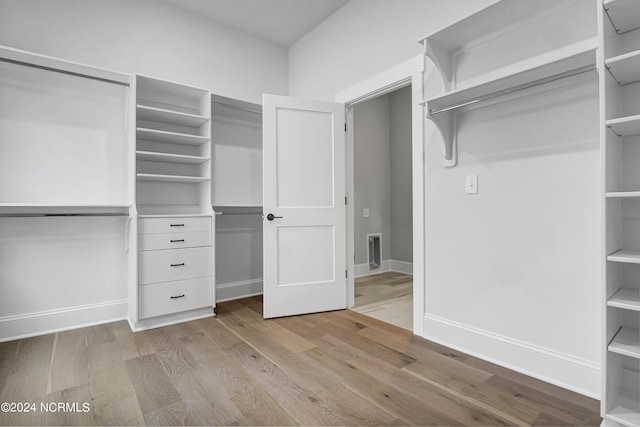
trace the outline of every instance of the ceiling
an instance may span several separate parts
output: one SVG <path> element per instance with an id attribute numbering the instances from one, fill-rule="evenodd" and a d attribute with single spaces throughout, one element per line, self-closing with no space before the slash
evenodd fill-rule
<path id="1" fill-rule="evenodd" d="M 285 47 L 289 47 L 337 10 L 346 4 L 350 0 L 163 0 L 175 7 L 201 15 L 222 23 L 228 26 L 253 35 Z"/>

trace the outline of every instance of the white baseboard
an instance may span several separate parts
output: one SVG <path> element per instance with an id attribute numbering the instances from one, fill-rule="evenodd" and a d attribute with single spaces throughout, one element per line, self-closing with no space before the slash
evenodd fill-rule
<path id="1" fill-rule="evenodd" d="M 0 317 L 0 342 L 47 334 L 117 321 L 127 319 L 128 300 L 120 300 L 47 311 L 4 317 Z"/>
<path id="2" fill-rule="evenodd" d="M 411 262 L 400 261 L 396 260 L 383 260 L 380 267 L 375 269 L 370 269 L 369 265 L 368 263 L 358 264 L 354 266 L 355 271 L 354 272 L 354 277 L 360 277 L 377 274 L 390 271 L 408 274 L 413 274 L 413 266 Z"/>
<path id="3" fill-rule="evenodd" d="M 263 292 L 263 278 L 253 280 L 221 284 L 216 284 L 216 302 L 222 302 L 234 300 L 262 294 Z"/>
<path id="4" fill-rule="evenodd" d="M 600 399 L 601 387 L 601 369 L 599 364 L 572 356 L 536 346 L 500 335 L 481 330 L 436 316 L 425 314 L 424 321 L 424 338 L 538 379 L 596 399 Z"/>

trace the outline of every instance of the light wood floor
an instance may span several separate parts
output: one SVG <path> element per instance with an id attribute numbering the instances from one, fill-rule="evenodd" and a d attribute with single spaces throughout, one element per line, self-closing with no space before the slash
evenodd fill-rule
<path id="1" fill-rule="evenodd" d="M 522 375 L 413 336 L 410 332 L 348 310 L 263 321 L 261 297 L 219 304 L 218 317 L 132 334 L 125 321 L 0 344 L 0 402 L 68 402 L 89 403 L 90 411 L 77 413 L 0 413 L 0 425 L 87 425 L 100 424 L 123 425 L 478 425 L 600 425 L 597 401 Z"/>
<path id="2" fill-rule="evenodd" d="M 413 314 L 412 275 L 394 272 L 387 272 L 379 274 L 355 278 L 355 306 L 352 310 L 411 331 L 413 325 L 412 312 Z"/>

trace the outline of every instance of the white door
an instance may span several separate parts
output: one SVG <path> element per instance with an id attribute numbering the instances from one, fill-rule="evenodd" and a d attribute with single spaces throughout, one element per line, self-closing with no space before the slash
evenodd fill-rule
<path id="1" fill-rule="evenodd" d="M 263 95 L 263 183 L 264 317 L 268 318 L 341 309 L 347 308 L 346 255 L 345 158 L 345 112 L 343 104 L 307 100 L 271 95 Z"/>

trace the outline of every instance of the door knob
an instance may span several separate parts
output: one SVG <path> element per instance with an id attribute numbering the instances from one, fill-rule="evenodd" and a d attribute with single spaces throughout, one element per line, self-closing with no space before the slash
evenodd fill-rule
<path id="1" fill-rule="evenodd" d="M 281 216 L 275 216 L 271 213 L 267 215 L 267 219 L 270 221 L 272 221 L 276 218 L 284 218 Z"/>

